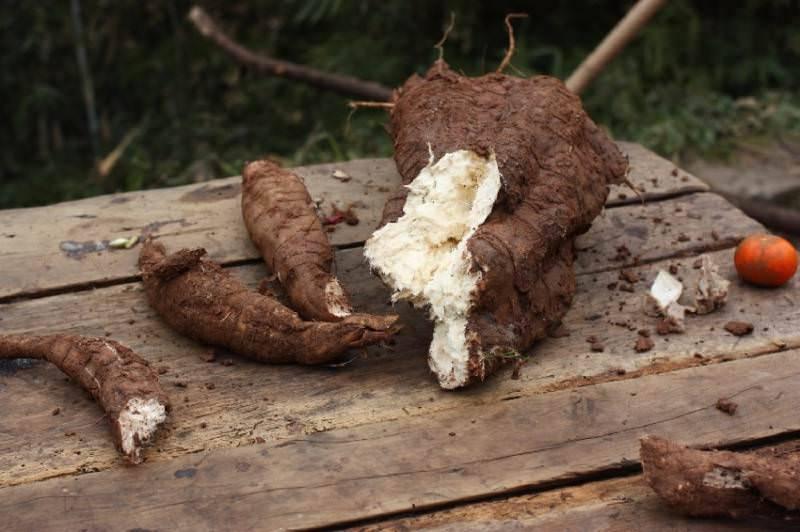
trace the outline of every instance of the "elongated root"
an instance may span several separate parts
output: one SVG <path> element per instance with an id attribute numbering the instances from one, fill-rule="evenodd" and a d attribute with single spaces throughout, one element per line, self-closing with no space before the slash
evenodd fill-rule
<path id="1" fill-rule="evenodd" d="M 309 320 L 337 321 L 353 313 L 349 297 L 337 279 L 331 273 L 334 262 L 334 255 L 327 236 L 315 212 L 311 199 L 301 178 L 295 174 L 267 160 L 259 160 L 246 165 L 243 172 L 242 199 L 243 218 L 251 239 L 259 250 L 268 266 L 285 288 L 292 305 L 300 315 Z"/>
<path id="2" fill-rule="evenodd" d="M 691 449 L 658 437 L 646 437 L 641 440 L 641 456 L 645 479 L 658 495 L 678 511 L 692 516 L 703 517 L 731 517 L 736 518 L 762 514 L 774 514 L 776 509 L 800 510 L 800 455 L 778 456 L 722 451 L 706 451 Z"/>
<path id="3" fill-rule="evenodd" d="M 386 341 L 398 330 L 395 324 L 398 316 L 376 316 L 364 314 L 352 314 L 336 322 L 316 322 L 304 321 L 293 311 L 281 304 L 274 298 L 251 290 L 216 263 L 203 257 L 205 250 L 183 250 L 168 256 L 162 244 L 147 239 L 142 248 L 139 263 L 148 300 L 165 322 L 178 332 L 205 343 L 223 347 L 262 362 L 275 363 L 325 364 L 334 361 L 347 350 Z"/>
<path id="4" fill-rule="evenodd" d="M 25 358 L 42 359 L 52 363 L 91 394 L 104 410 L 111 424 L 112 432 L 116 446 L 130 463 L 139 463 L 143 460 L 142 448 L 151 441 L 158 428 L 165 420 L 170 407 L 168 398 L 160 386 L 157 374 L 146 361 L 124 345 L 109 339 L 66 335 L 35 336 L 17 335 L 0 335 L 0 359 Z"/>

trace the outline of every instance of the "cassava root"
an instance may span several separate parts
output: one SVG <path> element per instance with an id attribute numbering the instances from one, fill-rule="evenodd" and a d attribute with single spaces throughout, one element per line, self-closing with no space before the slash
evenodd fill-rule
<path id="1" fill-rule="evenodd" d="M 334 264 L 334 254 L 322 225 L 316 214 L 312 200 L 301 178 L 295 174 L 267 160 L 261 160 L 246 164 L 242 174 L 242 215 L 251 239 L 259 250 L 267 265 L 284 287 L 293 308 L 304 318 L 310 320 L 337 321 L 353 313 L 348 294 L 331 272 Z"/>
<path id="2" fill-rule="evenodd" d="M 143 460 L 142 448 L 152 440 L 158 428 L 165 420 L 170 407 L 169 400 L 159 384 L 157 373 L 149 366 L 148 362 L 123 345 L 110 339 L 67 335 L 32 336 L 24 335 L 0 335 L 0 359 L 27 358 L 45 360 L 53 364 L 92 395 L 105 412 L 110 423 L 115 444 L 128 462 L 136 464 Z"/>
<path id="3" fill-rule="evenodd" d="M 708 451 L 692 449 L 658 437 L 648 436 L 641 440 L 641 457 L 645 480 L 660 497 L 679 512 L 696 517 L 722 517 L 741 518 L 751 516 L 774 516 L 781 511 L 800 511 L 800 452 L 785 456 L 776 456 L 766 453 L 745 453 L 725 451 Z"/>
<path id="4" fill-rule="evenodd" d="M 226 348 L 236 353 L 267 363 L 297 363 L 306 365 L 323 364 L 336 361 L 346 350 L 387 341 L 396 331 L 397 316 L 375 316 L 363 314 L 352 314 L 334 322 L 314 322 L 302 320 L 298 314 L 281 304 L 274 298 L 251 290 L 218 264 L 204 257 L 206 250 L 182 250 L 168 256 L 163 245 L 149 237 L 142 247 L 139 263 L 148 300 L 150 304 L 167 324 L 180 333 L 205 343 Z"/>
<path id="5" fill-rule="evenodd" d="M 382 226 L 367 243 L 364 251 L 373 268 L 395 289 L 395 299 L 406 299 L 430 309 L 436 324 L 429 363 L 444 388 L 456 388 L 483 379 L 501 365 L 520 356 L 568 311 L 575 288 L 573 239 L 587 229 L 603 207 L 610 185 L 624 181 L 628 162 L 608 136 L 585 114 L 579 99 L 555 78 L 540 76 L 525 79 L 494 72 L 474 79 L 457 73 L 439 59 L 423 77 L 412 75 L 393 95 L 390 113 L 395 161 L 404 186 L 391 196 L 385 207 Z"/>

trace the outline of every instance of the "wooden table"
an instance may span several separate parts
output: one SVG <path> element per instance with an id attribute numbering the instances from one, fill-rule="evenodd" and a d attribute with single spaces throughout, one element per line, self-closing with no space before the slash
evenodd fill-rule
<path id="1" fill-rule="evenodd" d="M 129 250 L 102 249 L 102 241 L 153 231 L 172 249 L 199 245 L 254 287 L 266 272 L 240 221 L 238 177 L 168 189 L 110 195 L 45 207 L 0 211 L 0 328 L 4 332 L 67 332 L 111 337 L 128 345 L 156 365 L 175 406 L 170 421 L 141 467 L 125 467 L 114 448 L 102 412 L 86 394 L 46 363 L 2 372 L 0 385 L 0 528 L 14 530 L 237 530 L 342 526 L 442 527 L 457 530 L 541 525 L 550 529 L 642 528 L 717 529 L 718 522 L 681 520 L 663 508 L 643 484 L 638 463 L 638 439 L 647 433 L 665 436 L 698 446 L 753 446 L 800 432 L 800 311 L 796 281 L 781 290 L 761 290 L 741 284 L 732 270 L 732 249 L 743 236 L 761 228 L 695 178 L 639 146 L 622 143 L 632 162 L 631 182 L 643 190 L 644 204 L 626 188 L 613 188 L 605 211 L 578 241 L 577 294 L 564 323 L 568 335 L 539 342 L 516 380 L 505 370 L 479 386 L 455 393 L 440 390 L 425 363 L 432 328 L 422 313 L 398 303 L 405 328 L 394 346 L 370 349 L 342 367 L 266 366 L 224 353 L 215 351 L 172 333 L 147 306 L 136 269 L 139 246 Z M 376 159 L 300 168 L 314 197 L 342 205 L 355 202 L 358 226 L 339 225 L 331 235 L 337 249 L 338 273 L 360 309 L 381 313 L 391 309 L 387 291 L 363 263 L 361 244 L 375 228 L 384 199 L 400 180 L 390 160 Z M 710 255 L 732 282 L 728 304 L 716 313 L 689 318 L 686 334 L 654 336 L 655 349 L 641 354 L 634 350 L 638 328 L 654 329 L 654 320 L 641 313 L 642 298 L 659 268 L 690 268 L 700 254 Z M 754 334 L 736 338 L 722 328 L 732 318 L 753 322 Z M 632 292 L 621 290 L 618 275 L 625 268 L 640 276 Z M 740 404 L 735 416 L 726 415 L 713 406 L 723 396 Z M 595 334 L 606 348 L 594 353 L 585 338 Z M 353 178 L 345 183 L 331 176 L 337 168 Z"/>

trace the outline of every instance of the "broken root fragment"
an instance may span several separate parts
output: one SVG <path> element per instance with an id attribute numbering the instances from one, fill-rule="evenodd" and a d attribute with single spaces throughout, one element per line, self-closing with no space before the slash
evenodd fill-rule
<path id="1" fill-rule="evenodd" d="M 364 314 L 352 314 L 336 322 L 316 322 L 304 321 L 293 311 L 279 303 L 275 298 L 252 291 L 218 264 L 203 257 L 205 250 L 183 250 L 168 256 L 163 245 L 148 238 L 142 249 L 139 263 L 148 300 L 163 320 L 180 333 L 208 344 L 221 347 L 262 362 L 277 363 L 324 364 L 334 361 L 348 349 L 374 344 L 388 340 L 398 329 L 395 325 L 398 316 L 376 316 Z"/>
<path id="2" fill-rule="evenodd" d="M 404 187 L 391 196 L 384 209 L 383 226 L 366 242 L 365 253 L 372 266 L 395 291 L 395 297 L 429 308 L 436 325 L 428 363 L 442 387 L 450 389 L 480 381 L 502 365 L 516 359 L 560 321 L 570 305 L 575 288 L 573 239 L 588 228 L 603 206 L 611 183 L 622 182 L 628 164 L 614 143 L 587 117 L 578 99 L 557 79 L 541 76 L 525 79 L 494 73 L 476 78 L 462 77 L 438 59 L 424 77 L 414 75 L 394 93 L 391 123 L 396 162 Z"/>
<path id="3" fill-rule="evenodd" d="M 262 256 L 270 269 L 284 286 L 292 305 L 300 315 L 309 320 L 338 321 L 352 313 L 349 297 L 332 272 L 334 255 L 327 236 L 315 212 L 312 200 L 301 178 L 295 174 L 267 160 L 248 163 L 243 170 L 242 201 L 242 214 L 251 239 L 260 251 Z"/>
<path id="4" fill-rule="evenodd" d="M 161 424 L 165 421 L 170 407 L 168 399 L 159 383 L 157 373 L 149 366 L 148 362 L 123 345 L 110 339 L 64 335 L 37 336 L 15 335 L 0 335 L 0 359 L 21 358 L 41 359 L 52 363 L 91 394 L 104 410 L 111 424 L 115 444 L 129 462 L 134 464 L 142 462 L 142 448 L 150 442 Z"/>
<path id="5" fill-rule="evenodd" d="M 699 517 L 730 517 L 737 518 L 760 514 L 774 514 L 776 509 L 800 510 L 800 455 L 778 456 L 740 453 L 725 451 L 706 451 L 690 449 L 664 439 L 649 436 L 641 439 L 641 457 L 645 479 L 657 494 L 674 508 L 682 513 Z"/>

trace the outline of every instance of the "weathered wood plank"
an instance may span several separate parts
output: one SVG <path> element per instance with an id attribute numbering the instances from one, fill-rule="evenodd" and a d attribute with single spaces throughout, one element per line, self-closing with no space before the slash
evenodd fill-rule
<path id="1" fill-rule="evenodd" d="M 576 481 L 585 476 L 637 463 L 639 437 L 653 433 L 695 445 L 727 445 L 800 430 L 796 407 L 800 398 L 800 359 L 796 350 L 757 358 L 522 398 L 512 401 L 464 407 L 440 413 L 309 435 L 282 442 L 193 455 L 140 467 L 40 482 L 0 489 L 0 511 L 11 529 L 43 530 L 129 528 L 185 530 L 212 529 L 230 530 L 291 528 L 330 525 L 509 492 L 553 482 Z M 714 406 L 719 397 L 734 398 L 740 406 L 735 417 L 720 413 Z"/>
<path id="2" fill-rule="evenodd" d="M 212 258 L 227 263 L 257 258 L 257 252 L 248 239 L 240 216 L 239 177 L 233 177 L 195 185 L 103 196 L 38 208 L 0 211 L 0 262 L 4 274 L 0 278 L 0 300 L 27 294 L 132 279 L 137 275 L 136 250 L 108 250 L 92 251 L 97 243 L 150 231 L 161 234 L 170 247 L 205 247 Z M 324 210 L 329 211 L 331 201 L 341 206 L 353 203 L 361 222 L 355 226 L 339 224 L 331 236 L 333 244 L 344 245 L 364 241 L 377 226 L 387 194 L 399 184 L 399 177 L 390 159 L 368 159 L 298 168 L 297 172 L 304 177 L 313 197 L 324 199 Z M 682 193 L 708 189 L 703 183 L 685 172 L 674 172 L 674 165 L 637 145 L 625 143 L 622 147 L 630 153 L 632 162 L 631 181 L 644 192 L 644 198 L 660 198 Z M 618 188 L 611 193 L 609 204 L 621 204 L 638 201 L 631 191 Z M 353 179 L 344 183 L 331 176 L 334 169 L 344 170 Z"/>
<path id="3" fill-rule="evenodd" d="M 427 369 L 426 354 L 432 328 L 422 314 L 403 304 L 396 305 L 406 327 L 392 347 L 370 349 L 368 356 L 336 369 L 260 365 L 234 357 L 236 365 L 228 367 L 201 360 L 209 349 L 171 333 L 150 311 L 139 284 L 122 285 L 93 291 L 24 301 L 0 307 L 3 331 L 61 331 L 110 336 L 127 344 L 167 372 L 162 377 L 175 403 L 170 430 L 148 457 L 155 461 L 216 447 L 231 447 L 251 443 L 258 437 L 271 441 L 313 432 L 422 415 L 604 381 L 773 352 L 800 345 L 800 308 L 796 299 L 798 280 L 780 291 L 765 291 L 737 282 L 732 266 L 732 249 L 711 254 L 725 276 L 733 281 L 727 306 L 713 314 L 689 318 L 686 335 L 654 336 L 655 346 L 651 352 L 637 353 L 633 348 L 639 328 L 654 328 L 655 320 L 641 314 L 641 298 L 660 267 L 680 264 L 680 275 L 690 275 L 694 259 L 680 259 L 632 269 L 642 280 L 634 285 L 634 293 L 608 289 L 608 284 L 618 282 L 618 271 L 579 276 L 575 303 L 563 322 L 570 336 L 548 339 L 538 344 L 518 380 L 510 380 L 507 371 L 464 393 L 441 392 Z M 0 485 L 16 484 L 55 475 L 115 467 L 119 463 L 100 411 L 72 384 L 64 381 L 57 369 L 41 365 L 0 378 L 0 395 L 5 406 L 0 412 Z M 338 252 L 341 278 L 353 295 L 358 308 L 376 312 L 388 311 L 388 291 L 366 270 L 358 248 Z M 750 320 L 756 327 L 753 335 L 736 338 L 721 328 L 730 319 Z M 259 264 L 234 269 L 253 286 L 265 273 Z M 606 347 L 603 353 L 592 352 L 585 338 L 596 335 Z M 62 409 L 59 417 L 49 414 L 57 406 Z"/>
<path id="4" fill-rule="evenodd" d="M 769 530 L 785 530 L 799 524 L 797 520 L 775 521 L 755 518 L 739 521 L 727 519 L 691 519 L 670 511 L 646 484 L 642 476 L 636 476 L 589 483 L 582 485 L 483 503 L 470 504 L 424 515 L 382 522 L 370 526 L 354 527 L 350 531 L 373 532 L 382 530 L 471 531 L 532 530 L 549 530 L 563 532 L 584 532 L 588 531 L 623 532 L 642 530 L 649 532 L 715 532 L 722 530 L 757 532 Z"/>
<path id="5" fill-rule="evenodd" d="M 576 263 L 576 271 L 580 273 L 590 273 L 696 253 L 700 251 L 722 249 L 734 246 L 743 238 L 752 232 L 763 231 L 763 226 L 745 215 L 720 196 L 710 193 L 699 193 L 660 202 L 640 204 L 605 210 L 597 218 L 589 231 L 577 239 L 576 248 L 579 252 Z"/>

